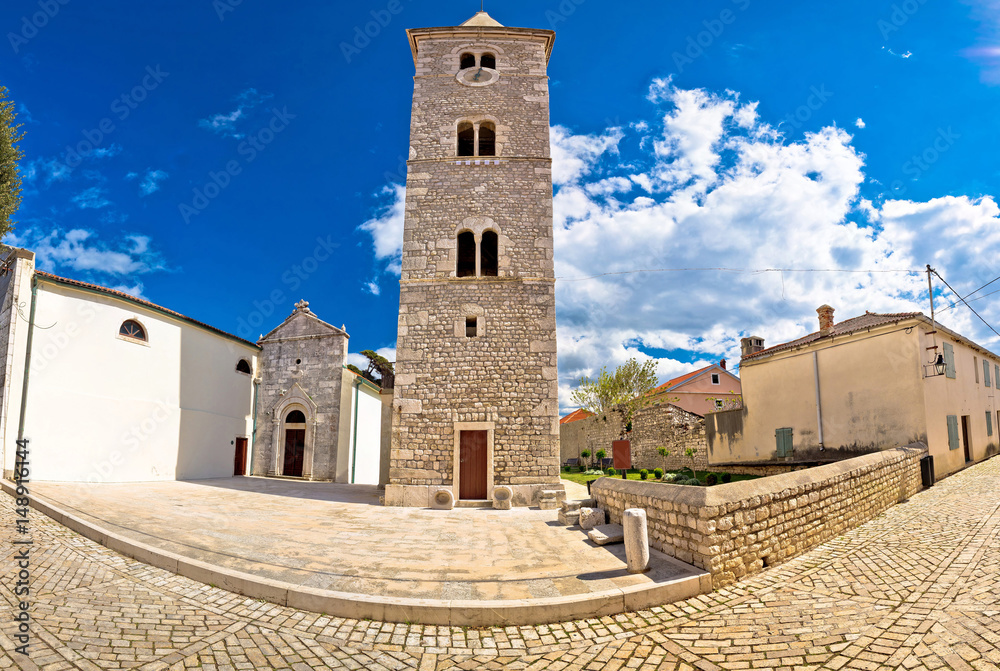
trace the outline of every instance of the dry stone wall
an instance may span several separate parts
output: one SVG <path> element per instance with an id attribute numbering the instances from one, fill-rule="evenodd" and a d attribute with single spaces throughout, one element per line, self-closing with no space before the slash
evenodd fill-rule
<path id="1" fill-rule="evenodd" d="M 612 523 L 621 523 L 623 512 L 629 508 L 642 508 L 648 513 L 650 544 L 658 550 L 711 572 L 714 588 L 725 586 L 764 568 L 790 559 L 869 520 L 899 502 L 903 501 L 922 489 L 919 460 L 928 453 L 926 446 L 920 445 L 884 451 L 803 471 L 711 487 L 690 487 L 601 477 L 590 490 L 598 506 L 607 510 Z"/>

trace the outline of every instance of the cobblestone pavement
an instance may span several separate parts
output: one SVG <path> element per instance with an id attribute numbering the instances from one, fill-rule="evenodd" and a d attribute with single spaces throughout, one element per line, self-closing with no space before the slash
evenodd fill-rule
<path id="1" fill-rule="evenodd" d="M 14 570 L 8 556 L 4 572 L 0 669 L 252 669 L 547 669 L 568 671 L 586 669 L 999 669 L 1000 655 L 1000 459 L 993 459 L 949 478 L 862 527 L 793 560 L 724 590 L 638 613 L 545 626 L 474 629 L 347 620 L 257 602 L 132 561 L 91 542 L 33 512 L 33 639 L 30 659 L 13 652 L 10 610 Z M 7 549 L 15 535 L 12 499 L 0 495 L 3 523 L 0 535 Z"/>

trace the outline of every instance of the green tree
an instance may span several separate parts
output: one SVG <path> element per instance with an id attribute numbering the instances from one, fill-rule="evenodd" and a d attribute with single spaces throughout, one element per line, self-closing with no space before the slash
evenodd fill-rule
<path id="1" fill-rule="evenodd" d="M 15 103 L 9 99 L 6 87 L 0 86 L 0 237 L 4 236 L 12 230 L 16 221 L 13 217 L 21 204 L 21 178 L 17 165 L 24 155 L 18 144 L 24 135 L 20 130 L 22 125 L 16 122 Z"/>
<path id="2" fill-rule="evenodd" d="M 580 452 L 580 457 L 584 460 L 589 470 L 591 453 L 589 449 L 585 449 Z"/>
<path id="3" fill-rule="evenodd" d="M 380 385 L 384 389 L 390 389 L 394 387 L 394 364 L 372 350 L 364 350 L 360 354 L 368 359 L 369 363 L 368 369 L 361 374 L 373 382 Z"/>
<path id="4" fill-rule="evenodd" d="M 687 448 L 685 451 L 685 456 L 691 458 L 691 462 L 692 464 L 690 468 L 693 474 L 694 479 L 697 479 L 697 472 L 695 469 L 695 457 L 698 451 L 697 449 L 693 448 Z"/>
<path id="5" fill-rule="evenodd" d="M 649 394 L 657 385 L 656 368 L 656 361 L 648 360 L 640 364 L 634 357 L 621 366 L 613 373 L 609 373 L 606 368 L 602 369 L 597 379 L 583 378 L 571 397 L 574 403 L 595 415 L 606 418 L 608 413 L 617 411 L 621 416 L 623 433 L 631 424 L 636 412 L 650 401 Z"/>
<path id="6" fill-rule="evenodd" d="M 661 456 L 663 465 L 663 470 L 666 471 L 666 458 L 670 455 L 670 451 L 664 446 L 657 447 L 657 453 Z"/>

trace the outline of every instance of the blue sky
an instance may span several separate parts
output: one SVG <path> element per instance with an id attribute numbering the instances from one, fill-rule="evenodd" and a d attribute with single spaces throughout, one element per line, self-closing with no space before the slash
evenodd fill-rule
<path id="1" fill-rule="evenodd" d="M 832 304 L 839 320 L 871 311 L 927 310 L 924 277 L 894 271 L 934 265 L 956 290 L 966 294 L 1000 275 L 1000 162 L 1000 6 L 996 0 L 814 3 L 743 0 L 608 3 L 598 0 L 511 1 L 485 5 L 505 25 L 552 28 L 558 32 L 550 69 L 555 183 L 557 292 L 563 408 L 578 377 L 635 356 L 657 358 L 662 380 L 724 356 L 737 360 L 739 338 L 752 332 L 775 344 L 816 329 L 815 307 Z M 41 267 L 55 273 L 125 290 L 251 339 L 275 326 L 304 297 L 320 317 L 349 329 L 352 350 L 395 347 L 401 217 L 413 68 L 404 28 L 459 24 L 479 9 L 475 1 L 298 2 L 278 5 L 242 0 L 126 3 L 96 0 L 7 0 L 0 9 L 0 83 L 8 87 L 25 123 L 25 196 L 15 234 L 6 241 L 37 250 Z M 1000 339 L 963 307 L 944 313 L 943 322 L 1000 352 Z M 995 295 L 972 304 L 1000 331 Z M 771 268 L 839 270 L 834 273 L 740 273 Z M 639 273 L 634 269 L 730 269 Z"/>

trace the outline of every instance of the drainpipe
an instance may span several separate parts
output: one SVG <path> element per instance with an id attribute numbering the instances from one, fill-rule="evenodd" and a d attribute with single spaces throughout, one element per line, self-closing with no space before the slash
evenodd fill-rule
<path id="1" fill-rule="evenodd" d="M 32 281 L 31 304 L 29 313 L 27 341 L 25 363 L 19 419 L 17 441 L 23 440 L 29 382 L 33 337 L 33 329 L 36 311 L 37 287 L 37 280 L 33 274 Z"/>
<path id="2" fill-rule="evenodd" d="M 820 451 L 824 451 L 823 417 L 822 414 L 820 388 L 820 381 L 818 363 L 818 352 L 813 352 L 814 365 L 815 387 L 818 429 L 818 435 Z"/>
<path id="3" fill-rule="evenodd" d="M 361 378 L 356 375 L 355 382 L 355 393 L 353 430 L 353 440 L 351 466 L 351 474 L 350 483 L 354 485 L 355 479 L 357 443 L 358 427 L 357 423 L 358 419 L 359 392 L 361 384 Z"/>
<path id="4" fill-rule="evenodd" d="M 256 444 L 257 422 L 257 414 L 260 378 L 254 378 L 252 384 L 254 397 L 253 408 L 253 426 L 252 431 L 250 453 L 249 474 L 253 476 L 253 466 Z"/>

